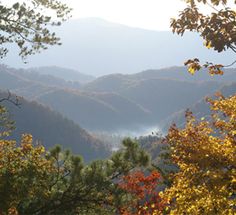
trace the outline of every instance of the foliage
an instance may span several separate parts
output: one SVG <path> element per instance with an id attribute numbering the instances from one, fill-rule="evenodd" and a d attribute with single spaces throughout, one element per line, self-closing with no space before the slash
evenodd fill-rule
<path id="1" fill-rule="evenodd" d="M 171 145 L 171 155 L 173 162 L 177 164 L 179 168 L 179 172 L 174 175 L 173 183 L 171 187 L 165 190 L 163 197 L 170 203 L 170 214 L 235 214 L 236 212 L 236 138 L 236 95 L 226 98 L 221 96 L 216 100 L 209 100 L 213 111 L 212 119 L 212 123 L 203 119 L 199 122 L 190 114 L 187 115 L 187 122 L 184 129 L 179 129 L 175 126 L 171 127 L 167 136 L 169 144 Z"/>
<path id="2" fill-rule="evenodd" d="M 9 113 L 5 107 L 1 105 L 0 106 L 0 137 L 10 136 L 10 132 L 13 128 L 14 130 L 14 122 L 9 119 Z"/>
<path id="3" fill-rule="evenodd" d="M 225 0 L 185 0 L 187 6 L 184 10 L 180 12 L 178 19 L 172 19 L 171 24 L 173 31 L 178 34 L 183 35 L 187 31 L 193 31 L 198 32 L 205 42 L 205 46 L 208 48 L 212 48 L 217 51 L 220 52 L 230 49 L 234 52 L 236 52 L 236 30 L 235 28 L 236 14 L 234 9 L 229 7 L 231 1 Z M 208 68 L 210 74 L 213 75 L 217 74 L 222 76 L 223 72 L 222 68 L 232 66 L 236 61 L 229 65 L 215 64 L 208 62 L 202 65 L 196 57 L 195 59 L 186 61 L 185 65 L 188 65 L 190 74 L 193 74 L 199 70 L 203 67 Z M 212 13 L 205 13 L 200 10 L 201 6 L 202 5 L 210 6 L 209 7 L 212 11 Z M 235 2 L 232 4 L 236 4 Z"/>
<path id="4" fill-rule="evenodd" d="M 120 213 L 124 215 L 133 215 L 137 214 L 150 215 L 148 214 L 156 215 L 161 214 L 164 209 L 165 205 L 159 195 L 158 186 L 161 182 L 161 178 L 160 174 L 156 171 L 152 171 L 149 175 L 145 176 L 145 174 L 141 171 L 134 171 L 127 175 L 125 175 L 119 185 L 123 189 L 127 191 L 130 196 L 131 201 L 127 206 L 120 209 Z"/>
<path id="5" fill-rule="evenodd" d="M 44 147 L 34 142 L 31 135 L 25 134 L 18 145 L 16 141 L 2 138 L 0 140 L 0 214 L 10 214 L 14 215 L 19 214 L 45 214 L 108 214 L 117 210 L 117 208 L 127 202 L 125 199 L 126 192 L 120 188 L 117 182 L 123 175 L 127 174 L 134 168 L 148 165 L 149 161 L 149 157 L 144 151 L 139 148 L 137 143 L 129 139 L 123 141 L 124 148 L 114 154 L 110 159 L 102 161 L 102 160 L 95 161 L 88 165 L 85 165 L 80 157 L 71 155 L 68 151 L 62 152 L 60 147 L 56 147 L 50 151 L 46 151 Z M 5 109 L 1 109 L 1 115 L 5 121 L 4 113 L 6 114 Z"/>
<path id="6" fill-rule="evenodd" d="M 48 45 L 60 44 L 58 37 L 47 28 L 50 26 L 56 26 L 60 25 L 62 21 L 65 21 L 68 17 L 70 10 L 67 5 L 63 4 L 59 1 L 55 0 L 26 0 L 28 1 L 18 2 L 10 6 L 9 6 L 0 2 L 0 28 L 1 32 L 0 37 L 0 57 L 2 58 L 6 55 L 8 51 L 7 44 L 12 43 L 16 44 L 20 50 L 19 55 L 24 58 L 30 55 L 40 51 L 47 48 Z M 48 14 L 52 14 L 52 16 L 46 15 Z"/>

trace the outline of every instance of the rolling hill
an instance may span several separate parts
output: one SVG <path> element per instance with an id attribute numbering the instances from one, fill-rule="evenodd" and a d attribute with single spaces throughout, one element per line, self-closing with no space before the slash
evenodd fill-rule
<path id="1" fill-rule="evenodd" d="M 80 125 L 84 128 L 93 131 L 114 131 L 125 130 L 136 131 L 140 128 L 145 127 L 152 127 L 159 124 L 174 113 L 191 106 L 201 99 L 205 96 L 213 93 L 226 84 L 230 83 L 236 79 L 236 73 L 234 69 L 229 69 L 225 71 L 225 76 L 221 79 L 218 77 L 210 77 L 207 73 L 199 72 L 199 76 L 192 76 L 187 73 L 185 68 L 181 67 L 176 67 L 159 70 L 150 70 L 130 75 L 114 74 L 103 76 L 96 79 L 85 84 L 75 87 L 73 83 L 50 75 L 31 72 L 27 70 L 19 70 L 3 67 L 0 70 L 1 77 L 0 84 L 2 89 L 8 89 L 17 94 L 33 101 L 34 100 L 43 104 L 60 113 L 69 119 Z M 179 77 L 179 73 L 183 75 L 183 80 Z M 47 79 L 48 75 L 52 78 Z"/>
<path id="2" fill-rule="evenodd" d="M 184 126 L 185 122 L 185 113 L 186 109 L 189 109 L 198 120 L 203 117 L 206 119 L 208 119 L 211 113 L 210 109 L 210 105 L 207 102 L 205 98 L 203 98 L 191 106 L 186 106 L 185 109 L 183 109 L 175 113 L 174 113 L 167 118 L 161 123 L 163 132 L 164 130 L 166 133 L 171 124 L 175 123 L 177 126 L 182 127 Z M 236 82 L 233 83 L 225 85 L 221 88 L 219 90 L 225 97 L 233 95 L 236 93 Z M 212 95 L 208 95 L 208 97 L 213 98 L 216 96 Z"/>
<path id="3" fill-rule="evenodd" d="M 32 74 L 47 75 L 62 79 L 66 80 L 65 81 L 81 83 L 86 83 L 91 81 L 95 79 L 93 76 L 81 73 L 79 71 L 67 68 L 55 66 L 50 66 L 46 67 L 42 67 L 30 68 L 26 70 L 30 75 L 30 73 Z"/>
<path id="4" fill-rule="evenodd" d="M 18 108 L 10 103 L 5 101 L 4 105 L 8 108 L 12 121 L 13 119 L 16 123 L 15 124 L 16 128 L 13 132 L 11 137 L 18 139 L 20 138 L 21 134 L 28 133 L 32 134 L 35 140 L 39 141 L 47 148 L 51 148 L 57 144 L 61 145 L 65 149 L 70 149 L 73 153 L 77 154 L 82 155 L 85 161 L 89 161 L 100 158 L 103 158 L 109 155 L 109 149 L 99 140 L 95 138 L 88 133 L 78 125 L 64 117 L 60 114 L 36 102 L 30 102 L 22 98 L 20 100 L 21 106 Z M 0 94 L 0 98 L 3 98 L 7 96 L 7 94 L 1 91 Z"/>
<path id="5" fill-rule="evenodd" d="M 102 131 L 105 130 L 115 130 L 118 128 L 122 128 L 126 129 L 140 123 L 142 124 L 143 120 L 149 116 L 149 112 L 141 106 L 130 100 L 117 94 L 113 93 L 93 93 L 59 90 L 50 93 L 44 94 L 36 99 L 41 102 L 48 105 L 52 108 L 58 111 L 64 115 L 78 123 L 83 127 L 90 130 Z"/>
<path id="6" fill-rule="evenodd" d="M 227 79 L 222 81 L 208 81 L 204 81 L 188 80 L 182 80 L 175 78 L 178 71 L 182 71 L 183 68 L 176 68 L 177 72 L 176 73 L 173 67 L 170 70 L 164 69 L 164 71 L 160 70 L 152 71 L 152 75 L 149 71 L 131 75 L 114 74 L 101 77 L 89 83 L 82 88 L 83 90 L 93 92 L 115 92 L 139 104 L 151 113 L 151 121 L 157 121 L 163 119 L 174 112 L 194 103 L 206 95 L 212 93 L 223 85 L 223 84 L 228 82 Z M 233 77 L 229 79 L 232 80 L 236 78 L 236 72 L 231 72 Z M 185 70 L 186 74 L 182 77 L 188 76 L 192 77 Z M 164 75 L 165 71 L 167 71 L 166 77 Z"/>

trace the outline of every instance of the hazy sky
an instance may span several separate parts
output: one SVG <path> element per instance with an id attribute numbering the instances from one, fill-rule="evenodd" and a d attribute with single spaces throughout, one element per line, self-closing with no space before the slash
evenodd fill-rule
<path id="1" fill-rule="evenodd" d="M 96 17 L 106 19 L 106 20 L 131 26 L 149 29 L 162 30 L 168 30 L 171 17 L 177 16 L 178 12 L 179 11 L 184 8 L 184 4 L 182 0 L 62 0 L 74 9 L 73 12 L 73 18 Z"/>
<path id="2" fill-rule="evenodd" d="M 102 18 L 109 21 L 117 23 L 124 24 L 130 26 L 143 28 L 155 30 L 170 30 L 169 26 L 170 24 L 170 19 L 177 16 L 182 9 L 186 6 L 184 0 L 59 0 L 69 5 L 73 10 L 73 18 L 80 18 L 95 17 Z M 2 0 L 2 2 L 10 4 L 14 3 L 18 1 L 26 1 L 24 0 Z M 208 12 L 209 8 L 203 7 L 204 11 Z M 230 6 L 235 5 L 233 0 L 229 0 L 229 2 L 233 2 Z"/>

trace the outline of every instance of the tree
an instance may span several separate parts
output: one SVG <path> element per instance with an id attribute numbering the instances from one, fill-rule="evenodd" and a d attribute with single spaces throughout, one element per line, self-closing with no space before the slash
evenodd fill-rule
<path id="1" fill-rule="evenodd" d="M 236 4 L 236 2 L 233 3 L 227 0 L 185 0 L 187 6 L 184 10 L 180 12 L 178 19 L 172 19 L 171 26 L 174 32 L 178 34 L 183 35 L 187 31 L 193 31 L 199 33 L 204 40 L 206 48 L 212 48 L 219 52 L 225 51 L 229 49 L 236 53 L 236 30 L 235 26 L 236 18 L 236 14 L 234 9 L 229 6 L 233 4 Z M 217 74 L 222 75 L 223 73 L 222 69 L 234 65 L 236 61 L 228 65 L 214 64 L 210 62 L 206 62 L 205 64 L 201 65 L 199 59 L 195 58 L 195 59 L 186 61 L 185 65 L 189 66 L 189 73 L 194 74 L 196 70 L 200 70 L 203 67 L 208 68 L 210 74 L 213 75 Z M 202 5 L 206 5 L 211 9 L 211 13 L 204 14 L 199 8 L 203 8 Z"/>
<path id="2" fill-rule="evenodd" d="M 139 148 L 137 143 L 128 138 L 123 141 L 124 148 L 114 154 L 108 159 L 95 161 L 87 165 L 84 164 L 81 157 L 71 155 L 69 151 L 62 152 L 59 146 L 47 152 L 43 146 L 33 142 L 32 136 L 28 134 L 22 135 L 22 140 L 18 144 L 9 137 L 12 127 L 12 123 L 9 119 L 6 109 L 1 107 L 0 110 L 0 119 L 2 131 L 0 137 L 0 214 L 9 214 L 13 215 L 22 214 L 38 215 L 57 214 L 106 214 L 115 213 L 119 207 L 127 203 L 126 195 L 126 191 L 120 188 L 118 181 L 126 174 L 136 168 L 148 165 L 149 161 L 149 157 L 143 150 Z"/>
<path id="3" fill-rule="evenodd" d="M 0 38 L 0 57 L 2 58 L 6 55 L 8 51 L 7 44 L 13 43 L 17 45 L 20 50 L 19 54 L 22 58 L 26 58 L 29 55 L 34 54 L 42 50 L 47 49 L 48 45 L 53 45 L 60 44 L 59 39 L 56 35 L 49 30 L 48 26 L 57 26 L 61 24 L 61 22 L 66 20 L 69 16 L 71 9 L 66 5 L 57 0 L 24 0 L 26 1 L 16 3 L 11 6 L 9 6 L 0 2 L 0 31 L 1 29 Z M 50 13 L 53 16 L 49 16 Z"/>
<path id="4" fill-rule="evenodd" d="M 171 127 L 167 136 L 171 149 L 171 155 L 173 162 L 177 164 L 179 168 L 179 172 L 175 174 L 172 186 L 164 191 L 163 197 L 170 203 L 170 214 L 236 214 L 236 208 L 236 134 L 236 95 L 226 98 L 221 96 L 216 100 L 209 100 L 211 108 L 214 112 L 212 116 L 212 122 L 201 120 L 199 123 L 190 113 L 187 117 L 187 122 L 184 129 L 179 129 L 175 126 Z"/>
<path id="5" fill-rule="evenodd" d="M 186 112 L 186 126 L 182 129 L 178 128 L 174 125 L 171 127 L 167 136 L 167 141 L 170 146 L 170 155 L 173 162 L 178 166 L 179 171 L 173 175 L 173 181 L 170 187 L 165 190 L 161 195 L 169 204 L 168 209 L 170 214 L 232 214 L 236 214 L 236 122 L 236 95 L 226 98 L 217 93 L 218 98 L 214 100 L 208 98 L 212 111 L 211 120 L 206 120 L 203 118 L 199 121 L 193 116 L 191 112 Z M 181 12 L 178 19 L 173 19 L 171 25 L 174 32 L 183 35 L 186 30 L 194 31 L 198 32 L 205 41 L 206 46 L 220 52 L 230 49 L 236 53 L 236 46 L 235 27 L 236 15 L 235 11 L 228 6 L 229 1 L 225 0 L 186 0 L 187 8 Z M 222 68 L 227 66 L 219 64 L 207 63 L 202 66 L 197 58 L 193 60 L 188 60 L 185 64 L 189 66 L 189 72 L 193 74 L 198 70 L 204 67 L 208 68 L 211 75 L 218 74 L 223 75 Z M 199 9 L 199 4 L 208 5 L 213 9 L 212 13 L 204 15 Z M 236 62 L 233 62 L 230 66 Z"/>
<path id="6" fill-rule="evenodd" d="M 165 203 L 162 200 L 159 195 L 159 191 L 161 182 L 161 175 L 157 171 L 153 170 L 145 175 L 143 171 L 135 171 L 128 174 L 124 176 L 119 184 L 120 187 L 126 191 L 128 196 L 131 200 L 127 205 L 120 208 L 120 213 L 124 215 L 133 215 L 137 214 L 148 215 L 150 214 L 155 215 L 162 214 L 165 207 Z"/>

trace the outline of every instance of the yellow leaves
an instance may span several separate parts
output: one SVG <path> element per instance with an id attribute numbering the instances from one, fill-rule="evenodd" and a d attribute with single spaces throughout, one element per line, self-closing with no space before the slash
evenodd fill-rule
<path id="1" fill-rule="evenodd" d="M 23 152 L 27 152 L 31 150 L 32 150 L 33 147 L 32 144 L 27 143 L 23 143 L 22 145 L 21 143 L 22 149 Z"/>
<path id="2" fill-rule="evenodd" d="M 192 75 L 194 75 L 196 71 L 193 67 L 189 67 L 188 70 L 188 72 Z"/>
<path id="3" fill-rule="evenodd" d="M 25 144 L 32 144 L 33 140 L 33 139 L 32 135 L 28 134 L 23 134 L 22 136 L 21 143 L 23 144 L 27 143 Z"/>
<path id="4" fill-rule="evenodd" d="M 148 207 L 146 206 L 143 207 L 144 210 L 148 210 Z"/>
<path id="5" fill-rule="evenodd" d="M 205 47 L 209 49 L 212 48 L 212 44 L 211 41 L 205 41 L 204 44 Z"/>
<path id="6" fill-rule="evenodd" d="M 236 95 L 226 98 L 220 96 L 218 100 L 209 100 L 213 110 L 219 112 L 213 115 L 213 125 L 205 120 L 199 122 L 193 120 L 186 124 L 185 129 L 179 129 L 175 127 L 171 129 L 168 134 L 168 140 L 171 146 L 171 155 L 176 164 L 179 168 L 179 172 L 174 175 L 172 186 L 164 191 L 162 195 L 172 203 L 170 210 L 170 214 L 215 214 L 215 209 L 220 214 L 235 214 L 235 198 L 231 198 L 234 192 L 235 194 L 236 172 L 234 168 L 236 165 L 236 152 L 235 137 L 236 125 L 235 121 L 236 111 Z M 222 119 L 222 112 L 224 115 L 224 119 Z"/>
<path id="7" fill-rule="evenodd" d="M 42 154 L 45 153 L 45 148 L 43 146 L 38 146 L 35 150 L 38 154 Z"/>
<path id="8" fill-rule="evenodd" d="M 4 131 L 0 133 L 0 137 L 7 136 L 11 135 L 10 134 L 10 132 L 8 131 Z"/>
<path id="9" fill-rule="evenodd" d="M 231 183 L 236 185 L 236 177 L 233 177 L 231 181 Z"/>
<path id="10" fill-rule="evenodd" d="M 8 175 L 7 180 L 8 185 L 14 190 L 14 203 L 21 200 L 16 198 L 21 195 L 21 193 L 26 191 L 19 190 L 24 186 L 25 181 L 31 182 L 30 178 L 34 178 L 33 184 L 28 184 L 27 190 L 28 196 L 33 198 L 37 192 L 37 195 L 42 192 L 45 193 L 45 198 L 46 196 L 45 188 L 42 181 L 48 181 L 44 178 L 49 174 L 52 174 L 56 171 L 54 166 L 53 161 L 49 160 L 44 156 L 45 150 L 44 146 L 34 146 L 33 141 L 32 135 L 26 134 L 22 136 L 20 146 L 14 141 L 4 140 L 0 139 L 0 183 L 6 183 L 6 174 Z M 14 207 L 11 207 L 7 213 L 15 215 L 18 213 L 17 212 Z"/>
<path id="11" fill-rule="evenodd" d="M 8 215 L 18 215 L 19 214 L 16 208 L 14 207 L 10 208 L 8 210 Z"/>
<path id="12" fill-rule="evenodd" d="M 188 65 L 188 72 L 192 75 L 194 75 L 197 70 L 198 72 L 201 68 L 201 67 L 199 63 L 199 59 L 196 58 L 192 60 L 190 59 L 188 60 L 184 63 L 187 67 Z"/>

